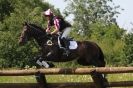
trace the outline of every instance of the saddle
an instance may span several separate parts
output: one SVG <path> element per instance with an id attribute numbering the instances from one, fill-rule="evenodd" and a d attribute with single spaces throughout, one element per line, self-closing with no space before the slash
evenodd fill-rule
<path id="1" fill-rule="evenodd" d="M 73 50 L 77 48 L 78 46 L 76 41 L 74 40 L 72 40 L 74 39 L 69 37 L 65 38 L 61 38 L 61 36 L 59 35 L 55 35 L 53 36 L 57 36 L 58 40 L 57 38 L 57 42 L 59 46 L 59 48 L 66 50 L 66 48 L 70 50 Z M 51 39 L 53 35 L 49 34 L 48 35 L 50 39 L 47 41 L 47 45 L 52 45 L 52 39 Z"/>
<path id="2" fill-rule="evenodd" d="M 78 45 L 76 41 L 75 41 L 71 38 L 61 38 L 60 36 L 56 36 L 58 37 L 54 37 L 57 39 L 56 44 L 58 44 L 59 48 L 64 50 L 63 55 L 68 56 L 70 56 L 68 55 L 72 52 L 69 50 L 73 50 L 77 49 Z M 47 41 L 47 45 L 51 45 L 49 46 L 53 45 L 53 43 L 52 39 L 50 39 Z"/>
<path id="3" fill-rule="evenodd" d="M 66 38 L 60 39 L 62 38 L 58 37 L 58 44 L 60 48 L 66 48 L 66 47 L 70 49 L 71 50 L 76 49 L 78 46 L 76 41 L 74 40 L 72 39 L 74 38 Z"/>

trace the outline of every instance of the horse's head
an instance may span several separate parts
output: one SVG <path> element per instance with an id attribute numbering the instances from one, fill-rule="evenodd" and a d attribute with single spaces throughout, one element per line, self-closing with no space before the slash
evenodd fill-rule
<path id="1" fill-rule="evenodd" d="M 34 38 L 38 41 L 42 41 L 42 39 L 46 34 L 46 32 L 42 29 L 44 28 L 39 27 L 34 24 L 30 24 L 26 22 L 23 24 L 23 29 L 21 33 L 21 35 L 19 39 L 19 44 L 22 45 L 26 43 L 27 43 L 28 40 L 33 37 Z"/>
<path id="2" fill-rule="evenodd" d="M 26 21 L 23 25 L 23 29 L 21 33 L 21 35 L 19 39 L 19 44 L 22 45 L 26 43 L 28 41 L 30 29 L 29 30 L 28 23 Z"/>

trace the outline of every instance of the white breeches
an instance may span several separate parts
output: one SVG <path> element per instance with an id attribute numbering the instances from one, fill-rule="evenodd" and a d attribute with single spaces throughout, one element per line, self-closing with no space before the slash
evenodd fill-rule
<path id="1" fill-rule="evenodd" d="M 71 27 L 66 27 L 68 28 L 65 28 L 63 33 L 61 37 L 61 40 L 64 36 L 64 38 L 68 37 L 69 33 L 70 35 Z"/>

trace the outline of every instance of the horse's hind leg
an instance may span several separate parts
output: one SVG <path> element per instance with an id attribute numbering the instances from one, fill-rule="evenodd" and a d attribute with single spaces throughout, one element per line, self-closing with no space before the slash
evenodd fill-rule
<path id="1" fill-rule="evenodd" d="M 96 67 L 105 67 L 105 64 L 104 64 L 100 61 L 96 59 L 95 59 L 92 61 L 92 65 Z"/>
<path id="2" fill-rule="evenodd" d="M 105 67 L 106 63 L 104 59 L 104 55 L 100 47 L 99 48 L 99 55 L 97 56 L 100 56 L 96 59 L 99 61 L 99 66 L 97 67 Z"/>
<path id="3" fill-rule="evenodd" d="M 92 64 L 88 62 L 87 63 L 86 59 L 82 58 L 80 58 L 77 60 L 78 64 L 79 64 L 83 66 L 88 66 Z"/>
<path id="4" fill-rule="evenodd" d="M 93 65 L 97 67 L 105 67 L 105 61 L 101 61 L 102 60 L 98 58 L 94 60 L 93 61 Z M 105 82 L 108 82 L 107 77 L 106 79 L 107 75 L 105 74 L 99 74 L 102 75 L 103 78 L 101 79 Z M 99 57 L 102 58 L 104 60 L 104 58 L 103 57 Z"/>
<path id="5" fill-rule="evenodd" d="M 105 67 L 106 64 L 104 60 L 104 56 L 100 54 L 101 55 L 95 55 L 97 56 L 93 57 L 93 59 L 91 59 L 92 66 L 93 65 L 97 67 Z"/>

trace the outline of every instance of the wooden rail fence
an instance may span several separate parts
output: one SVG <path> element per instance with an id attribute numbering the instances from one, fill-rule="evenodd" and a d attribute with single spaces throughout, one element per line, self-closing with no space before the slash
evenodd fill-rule
<path id="1" fill-rule="evenodd" d="M 133 67 L 102 67 L 98 68 L 56 68 L 42 69 L 38 69 L 22 70 L 0 70 L 0 76 L 24 76 L 35 75 L 37 82 L 38 83 L 0 83 L 0 88 L 99 88 L 116 87 L 133 87 L 133 81 L 129 81 L 113 82 L 109 82 L 103 78 L 102 74 L 109 74 L 126 73 L 133 73 Z M 61 75 L 59 74 L 72 75 L 91 75 L 92 78 L 94 82 L 76 83 L 47 83 L 47 81 L 45 77 L 45 75 Z"/>

